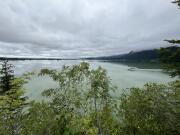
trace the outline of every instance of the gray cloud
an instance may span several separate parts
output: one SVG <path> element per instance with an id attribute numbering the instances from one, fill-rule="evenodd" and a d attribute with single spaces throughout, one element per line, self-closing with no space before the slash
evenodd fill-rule
<path id="1" fill-rule="evenodd" d="M 13 0 L 0 1 L 0 56 L 28 56 L 59 57 L 67 58 L 68 57 L 74 57 L 97 56 L 118 54 L 128 52 L 132 50 L 140 50 L 144 49 L 155 48 L 166 45 L 166 43 L 162 41 L 167 38 L 177 38 L 180 34 L 180 10 L 175 5 L 171 4 L 171 0 L 140 0 L 86 0 L 19 0 L 17 1 Z"/>

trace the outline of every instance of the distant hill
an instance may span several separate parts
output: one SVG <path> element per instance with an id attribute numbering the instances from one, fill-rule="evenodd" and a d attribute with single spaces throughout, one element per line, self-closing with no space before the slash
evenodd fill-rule
<path id="1" fill-rule="evenodd" d="M 119 61 L 142 61 L 140 62 L 146 61 L 157 62 L 159 58 L 159 54 L 157 49 L 152 49 L 154 50 L 144 50 L 136 52 L 134 52 L 132 51 L 127 54 L 115 55 L 110 56 L 96 57 L 87 58 L 87 59 L 92 60 L 104 60 Z M 179 47 L 175 46 L 171 47 L 167 47 L 167 49 L 171 49 L 170 50 L 175 52 Z"/>
<path id="2" fill-rule="evenodd" d="M 33 58 L 27 57 L 0 57 L 0 60 L 8 60 L 12 61 L 21 60 L 77 60 L 75 59 L 69 59 L 55 58 L 35 58 L 31 57 Z"/>
<path id="3" fill-rule="evenodd" d="M 157 49 L 153 49 L 151 50 L 146 50 L 138 51 L 136 52 L 132 51 L 126 54 L 116 55 L 109 56 L 97 57 L 82 58 L 72 59 L 74 58 L 69 59 L 57 58 L 35 58 L 31 57 L 33 58 L 21 57 L 0 57 L 0 60 L 81 60 L 79 59 L 84 60 L 101 60 L 112 61 L 129 62 L 137 62 L 135 61 L 145 62 L 149 61 L 153 62 L 157 62 L 159 58 L 158 50 Z M 174 46 L 172 47 L 168 47 L 166 48 L 174 52 L 179 48 L 180 48 L 180 47 Z"/>

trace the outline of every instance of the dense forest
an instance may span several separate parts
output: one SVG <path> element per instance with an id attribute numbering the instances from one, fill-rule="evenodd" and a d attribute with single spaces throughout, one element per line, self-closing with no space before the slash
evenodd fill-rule
<path id="1" fill-rule="evenodd" d="M 161 57 L 160 52 L 158 50 L 160 49 L 151 49 L 153 50 L 148 50 L 138 51 L 136 52 L 132 51 L 126 54 L 117 55 L 107 56 L 100 57 L 88 58 L 86 59 L 95 60 L 101 60 L 123 62 L 159 62 L 159 58 Z M 161 49 L 165 49 L 167 50 L 171 53 L 175 53 L 179 48 L 180 50 L 180 47 L 178 46 L 171 46 L 169 47 L 163 48 Z"/>
<path id="2" fill-rule="evenodd" d="M 163 47 L 160 51 L 160 61 L 163 69 L 167 71 L 172 77 L 177 77 L 176 81 L 165 84 L 148 83 L 141 88 L 135 87 L 128 89 L 121 95 L 117 95 L 113 94 L 117 88 L 111 84 L 111 80 L 108 76 L 106 70 L 101 67 L 95 69 L 91 69 L 89 64 L 85 62 L 71 66 L 64 66 L 58 70 L 52 69 L 43 69 L 37 74 L 29 72 L 19 76 L 14 76 L 14 66 L 10 64 L 7 60 L 3 60 L 0 70 L 0 135 L 180 135 L 180 129 L 180 65 L 179 60 L 180 54 L 180 50 L 178 49 L 174 52 L 168 50 Z M 33 74 L 40 76 L 47 76 L 57 83 L 59 87 L 55 88 L 45 89 L 42 94 L 45 100 L 41 101 L 30 101 L 25 95 L 24 83 L 27 84 Z M 170 43 L 179 44 L 179 40 L 166 40 Z M 180 5 L 180 0 L 172 2 Z"/>

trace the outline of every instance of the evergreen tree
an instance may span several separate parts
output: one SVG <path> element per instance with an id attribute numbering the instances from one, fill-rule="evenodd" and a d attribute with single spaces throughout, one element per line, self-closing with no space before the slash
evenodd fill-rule
<path id="1" fill-rule="evenodd" d="M 179 4 L 178 5 L 180 8 L 180 0 L 176 0 L 171 3 Z"/>
<path id="2" fill-rule="evenodd" d="M 12 82 L 14 79 L 14 71 L 12 70 L 13 66 L 12 64 L 9 64 L 7 60 L 4 60 L 1 65 L 0 72 L 0 95 L 4 95 L 7 91 L 11 90 L 13 86 L 12 83 Z"/>
<path id="3" fill-rule="evenodd" d="M 167 71 L 169 72 L 172 77 L 178 76 L 179 78 L 180 76 L 180 48 L 177 49 L 173 51 L 173 50 L 170 49 L 172 48 L 161 48 L 160 51 L 160 62 L 162 63 L 162 67 Z M 178 45 L 180 44 L 180 40 L 178 39 L 174 40 L 174 39 L 172 40 L 164 40 L 167 41 L 167 42 L 172 44 L 174 45 Z M 180 0 L 176 0 L 171 3 L 173 3 L 177 4 L 180 8 Z"/>
<path id="4" fill-rule="evenodd" d="M 26 96 L 25 98 L 24 93 L 23 85 L 27 82 L 26 79 L 28 79 L 28 74 L 18 78 L 15 78 L 14 74 L 13 65 L 9 64 L 7 60 L 5 60 L 4 62 L 3 60 L 2 66 L 0 72 L 1 77 L 0 78 L 1 79 L 0 82 L 1 93 L 0 98 L 0 135 L 19 135 L 22 125 L 23 109 L 26 104 L 27 106 L 26 100 Z"/>
<path id="5" fill-rule="evenodd" d="M 172 77 L 176 77 L 174 76 L 180 77 L 180 48 L 176 47 L 170 47 L 168 48 L 161 48 L 159 52 L 160 56 L 160 61 L 164 70 L 168 72 Z"/>
<path id="6" fill-rule="evenodd" d="M 173 44 L 180 44 L 180 39 L 175 39 L 177 40 L 172 39 L 174 40 L 164 40 L 166 41 Z M 175 0 L 171 3 L 177 4 L 180 8 L 180 0 Z"/>

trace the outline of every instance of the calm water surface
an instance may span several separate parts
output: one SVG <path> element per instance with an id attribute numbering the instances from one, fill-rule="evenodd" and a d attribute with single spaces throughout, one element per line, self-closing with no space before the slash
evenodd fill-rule
<path id="1" fill-rule="evenodd" d="M 127 88 L 134 87 L 134 86 L 141 87 L 145 84 L 148 83 L 152 82 L 159 83 L 165 83 L 175 80 L 171 78 L 160 69 L 158 65 L 152 64 L 146 63 L 148 64 L 142 63 L 116 63 L 110 62 L 90 61 L 86 61 L 89 62 L 92 68 L 96 68 L 100 66 L 106 69 L 108 72 L 109 77 L 112 79 L 112 83 L 118 87 L 118 89 L 115 93 L 119 94 Z M 33 71 L 37 73 L 40 69 L 45 68 L 57 69 L 62 67 L 62 65 L 71 65 L 76 64 L 82 62 L 80 61 L 38 61 L 32 60 L 34 61 L 11 61 L 10 63 L 14 64 L 15 66 L 15 73 L 18 75 L 24 74 L 22 73 Z M 35 75 L 28 84 L 24 85 L 27 90 L 26 94 L 31 98 L 29 99 L 35 99 L 37 100 L 42 99 L 41 93 L 44 89 L 57 87 L 57 84 L 47 77 L 39 77 Z M 132 66 L 133 67 L 135 67 L 135 69 L 133 68 L 133 71 L 131 71 Z"/>

